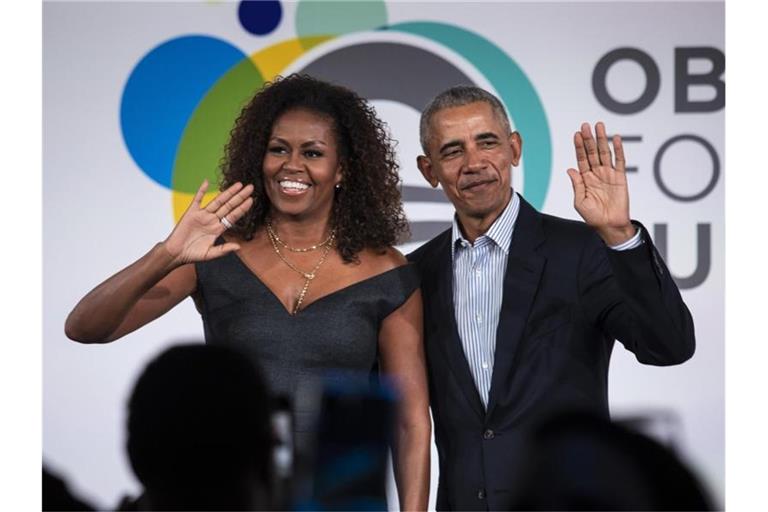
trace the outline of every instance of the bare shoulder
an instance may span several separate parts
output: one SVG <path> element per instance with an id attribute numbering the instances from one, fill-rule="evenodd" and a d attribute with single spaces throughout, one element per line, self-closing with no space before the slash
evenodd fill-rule
<path id="1" fill-rule="evenodd" d="M 370 275 L 376 275 L 402 266 L 408 263 L 407 259 L 400 251 L 393 247 L 389 247 L 381 250 L 366 249 L 359 254 L 360 263 Z"/>

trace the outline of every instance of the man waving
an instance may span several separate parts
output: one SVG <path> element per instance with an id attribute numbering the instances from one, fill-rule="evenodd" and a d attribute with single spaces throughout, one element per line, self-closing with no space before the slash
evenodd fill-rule
<path id="1" fill-rule="evenodd" d="M 456 210 L 452 227 L 408 256 L 420 267 L 424 300 L 424 323 L 431 401 L 440 465 L 438 510 L 501 510 L 509 508 L 515 475 L 515 457 L 520 455 L 526 428 L 558 410 L 586 410 L 608 418 L 607 371 L 614 340 L 619 340 L 642 364 L 676 365 L 691 357 L 695 346 L 693 321 L 670 274 L 643 226 L 630 220 L 628 191 L 621 138 L 613 137 L 614 161 L 603 123 L 595 125 L 596 139 L 587 123 L 574 136 L 578 168 L 567 170 L 574 188 L 574 206 L 585 222 L 576 222 L 539 213 L 511 188 L 511 169 L 519 164 L 523 145 L 521 134 L 512 131 L 504 107 L 496 97 L 478 87 L 458 86 L 437 95 L 421 114 L 420 135 L 424 153 L 416 162 L 425 179 L 435 188 L 439 183 Z"/>

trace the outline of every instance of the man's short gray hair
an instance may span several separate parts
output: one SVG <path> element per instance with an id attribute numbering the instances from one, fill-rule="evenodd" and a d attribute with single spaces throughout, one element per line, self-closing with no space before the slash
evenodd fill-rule
<path id="1" fill-rule="evenodd" d="M 490 105 L 494 113 L 505 128 L 507 133 L 511 133 L 511 129 L 508 116 L 502 103 L 496 96 L 476 86 L 464 85 L 458 85 L 445 90 L 433 98 L 423 110 L 420 119 L 420 143 L 426 155 L 430 132 L 432 119 L 436 113 L 444 109 L 462 106 L 477 102 L 484 102 Z"/>

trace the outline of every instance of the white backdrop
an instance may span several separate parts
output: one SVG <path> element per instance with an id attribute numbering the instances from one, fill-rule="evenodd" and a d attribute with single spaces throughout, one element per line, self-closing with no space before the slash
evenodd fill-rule
<path id="1" fill-rule="evenodd" d="M 709 255 L 709 272 L 681 292 L 696 321 L 697 353 L 683 366 L 664 368 L 642 366 L 618 344 L 610 370 L 610 404 L 615 417 L 669 411 L 678 420 L 657 434 L 670 437 L 722 504 L 724 485 L 724 217 L 723 213 L 724 111 L 676 112 L 675 91 L 683 74 L 706 74 L 713 66 L 708 58 L 695 59 L 675 72 L 676 49 L 707 48 L 710 54 L 724 51 L 724 7 L 721 2 L 561 3 L 427 3 L 377 2 L 385 6 L 387 24 L 415 21 L 441 22 L 481 35 L 513 59 L 524 73 L 542 104 L 551 145 L 551 180 L 541 208 L 548 213 L 573 218 L 572 193 L 565 169 L 574 165 L 571 138 L 581 121 L 605 121 L 609 131 L 642 138 L 625 144 L 629 164 L 638 169 L 629 175 L 632 216 L 653 230 L 653 225 L 667 224 L 668 267 L 676 277 L 689 278 Z M 238 18 L 238 3 L 200 1 L 159 3 L 129 2 L 46 2 L 43 12 L 44 326 L 44 460 L 68 476 L 77 491 L 104 506 L 114 506 L 121 495 L 138 489 L 124 453 L 124 406 L 134 380 L 145 363 L 174 340 L 202 337 L 202 323 L 190 300 L 183 303 L 167 315 L 115 344 L 87 347 L 67 341 L 63 333 L 64 319 L 77 300 L 97 283 L 134 260 L 167 235 L 174 223 L 171 190 L 146 175 L 132 157 L 121 126 L 120 109 L 126 83 L 141 59 L 163 42 L 191 34 L 221 39 L 247 55 L 298 35 L 297 4 L 283 1 L 281 23 L 270 33 L 259 37 L 246 31 Z M 633 113 L 615 113 L 593 91 L 593 71 L 602 57 L 619 48 L 636 48 L 656 64 L 660 75 L 658 92 L 646 108 Z M 422 49 L 447 60 L 476 83 L 494 90 L 499 84 L 479 65 L 484 55 L 461 56 L 457 49 L 411 34 L 358 29 L 310 50 L 287 66 L 286 72 L 302 69 L 335 50 L 371 42 L 399 43 Z M 410 105 L 384 98 L 373 102 L 397 140 L 405 186 L 426 186 L 414 165 L 418 149 L 418 112 Z M 636 61 L 624 59 L 609 67 L 605 80 L 608 94 L 621 103 L 632 103 L 650 86 L 646 75 Z M 406 209 L 411 221 L 449 220 L 452 210 L 447 204 L 407 202 Z M 535 146 L 524 131 L 523 165 L 515 171 L 514 184 L 526 196 L 526 150 Z M 692 101 L 706 102 L 717 95 L 710 85 L 683 87 Z M 402 87 L 430 78 L 425 71 L 403 66 Z M 712 233 L 708 245 L 698 250 L 697 224 Z M 701 138 L 674 143 L 659 154 L 664 143 L 681 134 Z M 715 185 L 702 197 L 686 202 L 669 196 L 696 196 L 712 181 Z M 703 144 L 711 146 L 720 167 L 716 177 L 712 159 Z M 411 242 L 400 249 L 407 251 L 419 245 Z M 660 176 L 653 177 L 656 158 Z"/>

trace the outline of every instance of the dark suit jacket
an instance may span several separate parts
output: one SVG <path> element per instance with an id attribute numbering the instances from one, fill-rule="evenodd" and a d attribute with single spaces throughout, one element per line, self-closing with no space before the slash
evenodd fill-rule
<path id="1" fill-rule="evenodd" d="M 642 363 L 656 365 L 679 364 L 692 356 L 695 346 L 693 321 L 667 269 L 644 228 L 644 245 L 622 253 L 608 249 L 593 229 L 583 223 L 541 214 L 523 200 L 513 233 L 503 285 L 504 290 L 496 341 L 494 366 L 487 411 L 483 407 L 466 360 L 456 326 L 452 289 L 451 230 L 445 232 L 407 256 L 421 269 L 424 306 L 424 329 L 431 402 L 440 470 L 437 506 L 439 510 L 503 510 L 509 507 L 526 428 L 559 409 L 583 409 L 608 418 L 607 371 L 615 338 L 619 340 Z"/>

